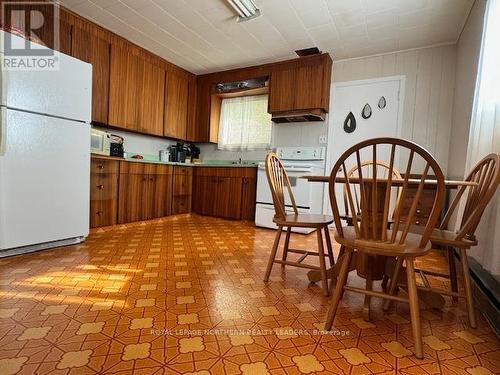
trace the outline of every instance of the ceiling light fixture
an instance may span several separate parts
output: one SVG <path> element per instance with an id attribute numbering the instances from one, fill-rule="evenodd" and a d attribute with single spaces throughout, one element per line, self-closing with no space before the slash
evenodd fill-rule
<path id="1" fill-rule="evenodd" d="M 253 0 L 226 0 L 237 13 L 238 15 L 238 22 L 249 21 L 247 20 L 253 19 L 260 16 L 261 12 Z"/>

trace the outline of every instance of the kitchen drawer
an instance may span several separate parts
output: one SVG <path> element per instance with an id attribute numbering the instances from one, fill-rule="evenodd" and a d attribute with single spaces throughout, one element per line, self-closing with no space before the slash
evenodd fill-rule
<path id="1" fill-rule="evenodd" d="M 143 162 L 123 161 L 120 164 L 120 174 L 143 174 L 156 175 L 154 174 L 163 175 L 169 175 L 173 174 L 173 167 L 170 165 Z"/>
<path id="2" fill-rule="evenodd" d="M 187 167 L 175 166 L 174 170 L 174 174 L 177 175 L 190 175 L 190 177 L 193 173 L 193 167 Z"/>
<path id="3" fill-rule="evenodd" d="M 90 226 L 92 228 L 116 224 L 117 215 L 118 193 L 118 173 L 91 173 L 90 190 Z"/>
<path id="4" fill-rule="evenodd" d="M 119 161 L 113 160 L 109 160 L 97 158 L 91 158 L 91 173 L 114 173 L 114 174 L 118 173 L 119 167 Z"/>
<path id="5" fill-rule="evenodd" d="M 172 214 L 182 214 L 191 212 L 191 196 L 189 195 L 186 195 L 182 196 L 174 196 L 172 203 Z"/>
<path id="6" fill-rule="evenodd" d="M 90 200 L 90 227 L 93 228 L 112 225 L 116 224 L 117 220 L 117 199 L 108 199 L 104 200 Z"/>

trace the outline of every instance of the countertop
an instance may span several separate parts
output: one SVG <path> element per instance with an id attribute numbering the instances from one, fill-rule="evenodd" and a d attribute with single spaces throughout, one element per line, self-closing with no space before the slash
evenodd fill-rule
<path id="1" fill-rule="evenodd" d="M 144 156 L 144 159 L 126 158 L 114 157 L 96 154 L 91 154 L 91 157 L 97 159 L 102 159 L 122 161 L 133 162 L 158 164 L 178 166 L 189 167 L 223 167 L 246 168 L 256 168 L 258 165 L 258 161 L 245 161 L 241 164 L 233 164 L 233 162 L 228 160 L 209 160 L 199 163 L 192 163 L 170 162 L 166 162 L 160 161 L 150 157 Z"/>

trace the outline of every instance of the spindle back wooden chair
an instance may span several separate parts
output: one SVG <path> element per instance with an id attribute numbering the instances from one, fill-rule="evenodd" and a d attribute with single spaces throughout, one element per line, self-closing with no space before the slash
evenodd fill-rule
<path id="1" fill-rule="evenodd" d="M 455 301 L 459 298 L 466 298 L 469 324 L 473 329 L 477 326 L 475 316 L 470 275 L 467 256 L 467 250 L 478 244 L 475 234 L 476 229 L 487 206 L 495 194 L 500 182 L 500 154 L 493 153 L 486 156 L 474 166 L 464 181 L 476 183 L 473 185 L 465 185 L 460 188 L 454 198 L 438 229 L 434 229 L 431 235 L 431 242 L 434 248 L 441 248 L 446 250 L 448 257 L 449 274 L 444 274 L 433 271 L 422 269 L 417 270 L 426 286 L 418 288 L 438 293 L 452 297 Z M 451 291 L 430 287 L 426 275 L 448 278 L 450 279 Z M 464 293 L 459 293 L 454 249 L 458 250 L 463 280 Z M 457 230 L 447 230 L 452 218 L 459 216 L 459 225 Z M 388 310 L 391 301 L 387 300 L 384 305 L 384 309 Z M 388 293 L 394 293 L 394 286 Z"/>
<path id="2" fill-rule="evenodd" d="M 330 198 L 336 231 L 335 239 L 345 250 L 327 318 L 325 330 L 331 329 L 343 291 L 351 291 L 374 297 L 388 298 L 403 302 L 409 302 L 413 335 L 415 342 L 415 355 L 419 358 L 423 358 L 423 350 L 414 264 L 414 259 L 427 253 L 431 248 L 429 240 L 433 229 L 438 219 L 445 195 L 444 177 L 440 167 L 431 155 L 424 149 L 414 143 L 405 140 L 392 138 L 376 138 L 359 143 L 346 151 L 335 164 L 331 172 L 329 184 Z M 372 290 L 371 285 L 366 290 L 346 285 L 350 262 L 354 251 L 368 259 L 384 256 L 396 257 L 398 263 L 407 262 L 408 299 Z M 410 228 L 416 214 L 417 204 L 429 176 L 433 176 L 433 182 L 436 186 L 433 206 L 422 234 L 410 233 Z M 335 186 L 340 183 L 345 187 L 351 212 L 355 212 L 355 203 L 352 192 L 354 183 L 360 186 L 360 220 L 353 220 L 353 227 L 343 227 L 339 213 L 339 199 Z M 361 156 L 369 154 L 374 161 L 379 160 L 389 153 L 389 172 L 386 178 L 379 177 L 374 163 L 372 176 L 366 179 L 362 171 L 357 178 L 349 178 L 346 166 L 350 163 L 357 164 L 361 172 Z M 394 210 L 394 222 L 389 230 L 391 190 L 401 188 L 400 197 Z M 406 167 L 399 169 L 405 171 L 403 179 L 395 179 L 393 172 L 397 164 L 405 163 Z M 405 200 L 413 200 L 406 216 L 402 215 L 402 205 Z M 414 197 L 409 196 L 408 191 L 411 183 L 417 186 Z M 416 183 L 410 182 L 410 176 L 418 173 L 421 177 Z M 369 279 L 372 268 L 368 260 L 365 272 Z"/>
<path id="3" fill-rule="evenodd" d="M 275 213 L 273 222 L 277 224 L 278 228 L 264 278 L 264 282 L 268 282 L 274 263 L 279 263 L 283 267 L 287 265 L 321 271 L 322 288 L 326 296 L 329 292 L 325 256 L 329 258 L 330 266 L 333 267 L 334 263 L 334 259 L 328 225 L 334 222 L 331 216 L 316 214 L 306 214 L 300 213 L 297 207 L 289 179 L 285 169 L 282 163 L 275 153 L 272 152 L 267 155 L 265 165 L 267 177 L 272 196 Z M 292 228 L 294 227 L 307 228 L 311 228 L 317 232 L 317 240 L 318 252 L 299 249 L 293 249 L 289 247 Z M 281 260 L 275 258 L 277 253 L 283 228 L 286 228 L 286 236 Z M 319 257 L 319 266 L 302 263 L 309 255 Z M 287 261 L 288 253 L 295 253 L 302 255 L 297 261 Z M 324 232 L 327 248 L 327 254 L 325 254 L 323 243 L 322 231 Z M 288 194 L 289 204 L 287 204 L 286 194 Z"/>

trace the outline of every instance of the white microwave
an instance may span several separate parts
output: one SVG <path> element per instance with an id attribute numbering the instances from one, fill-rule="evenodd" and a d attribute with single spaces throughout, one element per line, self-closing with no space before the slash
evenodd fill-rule
<path id="1" fill-rule="evenodd" d="M 111 138 L 109 133 L 95 129 L 91 129 L 91 153 L 96 154 L 108 156 L 110 155 L 110 142 Z"/>

